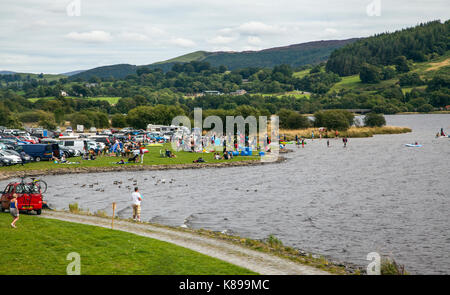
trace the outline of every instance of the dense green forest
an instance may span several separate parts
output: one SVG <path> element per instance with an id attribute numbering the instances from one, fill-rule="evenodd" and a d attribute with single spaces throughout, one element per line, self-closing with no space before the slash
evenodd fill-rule
<path id="1" fill-rule="evenodd" d="M 186 60 L 198 58 L 197 54 L 170 61 L 172 65 L 168 71 L 146 67 L 137 67 L 134 73 L 119 79 L 93 76 L 86 80 L 80 78 L 71 79 L 61 76 L 14 74 L 0 75 L 0 126 L 19 126 L 23 123 L 37 124 L 51 128 L 68 121 L 73 125 L 81 124 L 100 128 L 109 126 L 122 127 L 129 125 L 140 128 L 147 123 L 170 123 L 173 116 L 183 114 L 191 116 L 194 108 L 201 107 L 207 115 L 213 114 L 224 118 L 228 115 L 262 115 L 279 114 L 283 128 L 296 128 L 306 125 L 302 114 L 309 114 L 332 109 L 370 109 L 377 113 L 392 114 L 402 112 L 429 112 L 443 109 L 450 104 L 450 56 L 447 23 L 433 22 L 390 34 L 383 34 L 358 41 L 335 51 L 328 62 L 297 67 L 286 64 L 270 67 L 248 67 L 232 70 L 223 65 L 215 66 L 206 61 Z M 350 53 L 361 62 L 357 69 L 343 74 L 333 70 L 339 60 L 345 60 Z M 204 94 L 208 90 L 219 91 L 220 95 Z M 420 45 L 402 46 L 394 44 L 415 44 L 416 37 Z M 391 56 L 382 53 L 396 51 Z M 113 65 L 109 71 L 118 70 Z M 244 94 L 236 90 L 244 90 L 248 93 Z"/>
<path id="2" fill-rule="evenodd" d="M 404 61 L 407 59 L 417 62 L 422 62 L 443 54 L 450 49 L 450 20 L 443 23 L 439 21 L 434 21 L 392 33 L 384 33 L 367 38 L 361 39 L 354 43 L 337 50 L 332 53 L 327 63 L 326 69 L 342 76 L 347 76 L 360 73 L 361 67 L 365 64 L 369 64 L 381 67 L 391 65 L 395 65 L 398 71 L 408 72 L 408 68 Z"/>

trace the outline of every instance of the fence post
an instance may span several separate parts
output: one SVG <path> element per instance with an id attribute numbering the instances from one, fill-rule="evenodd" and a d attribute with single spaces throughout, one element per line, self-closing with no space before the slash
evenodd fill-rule
<path id="1" fill-rule="evenodd" d="M 111 227 L 113 230 L 114 223 L 115 211 L 116 207 L 116 203 L 114 201 L 112 204 L 113 211 L 112 216 L 112 223 Z"/>

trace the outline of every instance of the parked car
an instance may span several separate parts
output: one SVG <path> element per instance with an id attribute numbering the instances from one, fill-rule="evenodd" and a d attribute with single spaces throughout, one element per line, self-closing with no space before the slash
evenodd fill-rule
<path id="1" fill-rule="evenodd" d="M 12 160 L 6 157 L 0 156 L 0 166 L 9 166 L 13 165 Z"/>
<path id="2" fill-rule="evenodd" d="M 32 157 L 34 161 L 38 162 L 42 160 L 49 160 L 53 158 L 53 156 L 59 157 L 60 155 L 59 145 L 57 144 L 31 144 L 29 145 L 18 145 L 22 148 L 16 149 L 16 150 L 21 152 L 23 150 L 24 152 Z"/>
<path id="3" fill-rule="evenodd" d="M 9 145 L 16 145 L 18 144 L 16 140 L 11 139 L 7 138 L 0 138 L 0 143 L 1 143 Z"/>
<path id="4" fill-rule="evenodd" d="M 17 164 L 23 163 L 20 157 L 21 156 L 14 155 L 5 150 L 0 150 L 0 157 L 2 157 L 10 160 L 12 165 Z"/>
<path id="5" fill-rule="evenodd" d="M 28 155 L 26 153 L 23 155 L 22 155 L 13 148 L 12 149 L 8 149 L 4 150 L 5 153 L 16 156 L 21 158 L 23 164 L 24 163 L 28 163 L 32 161 L 32 158 Z"/>
<path id="6" fill-rule="evenodd" d="M 34 210 L 39 216 L 42 210 L 43 202 L 42 194 L 38 186 L 32 185 L 30 182 L 29 184 L 19 183 L 9 183 L 2 193 L 0 199 L 0 208 L 2 212 L 9 209 L 10 201 L 12 198 L 13 194 L 17 194 L 18 210 L 23 211 L 30 211 Z"/>
<path id="7" fill-rule="evenodd" d="M 81 153 L 78 151 L 74 149 L 67 147 L 63 145 L 59 145 L 59 147 L 61 151 L 65 156 L 66 158 L 80 156 Z"/>

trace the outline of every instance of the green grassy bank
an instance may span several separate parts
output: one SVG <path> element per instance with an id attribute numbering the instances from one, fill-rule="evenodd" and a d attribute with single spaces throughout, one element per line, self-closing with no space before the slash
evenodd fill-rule
<path id="1" fill-rule="evenodd" d="M 248 270 L 202 254 L 169 243 L 124 232 L 98 227 L 36 217 L 22 214 L 15 230 L 10 227 L 11 217 L 8 213 L 0 213 L 0 275 L 64 275 L 70 261 L 66 260 L 68 254 L 72 252 L 80 253 L 81 260 L 81 274 L 87 275 L 91 274 L 102 275 L 120 274 L 127 275 L 135 274 L 150 275 L 238 275 L 255 274 Z"/>
<path id="2" fill-rule="evenodd" d="M 162 147 L 148 147 L 149 153 L 145 153 L 143 166 L 161 165 L 191 164 L 201 156 L 207 163 L 236 162 L 254 160 L 260 159 L 256 156 L 247 156 L 245 157 L 239 156 L 229 160 L 214 160 L 214 153 L 193 153 L 181 151 L 179 152 L 174 152 L 177 158 L 164 158 L 160 156 L 160 151 L 164 152 L 166 148 L 170 149 L 170 144 L 166 144 Z M 40 170 L 69 169 L 84 167 L 103 167 L 126 166 L 142 165 L 139 163 L 115 164 L 122 159 L 126 161 L 129 159 L 113 156 L 101 156 L 94 160 L 81 160 L 81 157 L 78 157 L 66 159 L 70 162 L 80 162 L 80 164 L 57 164 L 51 161 L 32 162 L 23 166 L 17 165 L 6 167 L 0 167 L 0 171 L 21 171 Z"/>

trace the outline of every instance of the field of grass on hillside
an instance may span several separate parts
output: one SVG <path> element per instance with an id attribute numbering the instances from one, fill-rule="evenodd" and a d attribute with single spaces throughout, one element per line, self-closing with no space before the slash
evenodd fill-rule
<path id="1" fill-rule="evenodd" d="M 343 89 L 347 90 L 351 90 L 372 91 L 367 88 L 386 88 L 393 85 L 397 84 L 399 80 L 398 77 L 388 80 L 382 81 L 376 84 L 370 84 L 362 83 L 360 79 L 359 75 L 353 75 L 351 76 L 341 77 L 342 80 L 334 85 L 329 91 L 329 93 L 333 92 L 337 92 Z M 411 68 L 410 73 L 418 73 L 422 79 L 431 79 L 436 72 L 450 69 L 450 50 L 444 55 L 429 61 L 418 63 L 413 63 Z M 409 92 L 414 88 L 423 89 L 427 86 L 417 86 L 415 87 L 403 87 L 402 90 L 404 93 Z M 297 75 L 303 72 L 298 72 Z"/>
<path id="2" fill-rule="evenodd" d="M 67 96 L 67 98 L 78 99 L 82 99 L 94 101 L 106 101 L 110 104 L 113 105 L 117 104 L 121 97 L 101 97 L 103 96 L 95 97 L 88 97 L 84 98 Z M 42 99 L 45 100 L 52 100 L 56 98 L 54 97 L 43 97 L 39 98 L 29 98 L 28 100 L 34 103 L 35 102 Z"/>
<path id="3" fill-rule="evenodd" d="M 80 253 L 81 275 L 244 275 L 255 274 L 251 271 L 173 244 L 125 232 L 98 227 L 36 217 L 31 215 L 21 214 L 16 229 L 10 227 L 11 217 L 8 213 L 0 213 L 0 275 L 65 275 L 68 264 L 67 255 L 72 252 Z"/>
<path id="4" fill-rule="evenodd" d="M 198 51 L 190 53 L 177 57 L 164 61 L 154 63 L 153 65 L 168 63 L 178 62 L 181 63 L 185 63 L 193 61 L 199 61 L 205 58 L 208 54 L 207 52 L 203 51 Z"/>

